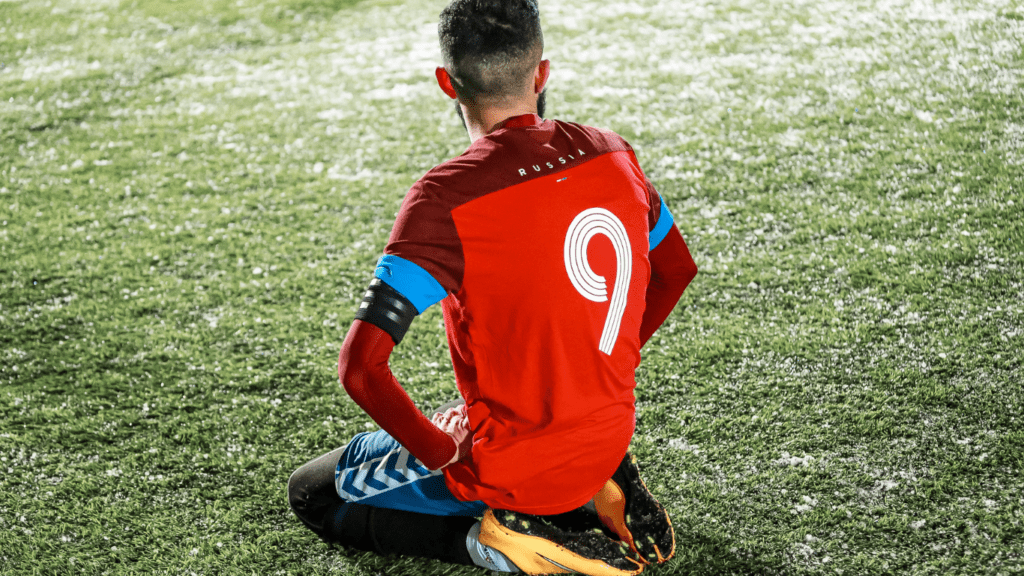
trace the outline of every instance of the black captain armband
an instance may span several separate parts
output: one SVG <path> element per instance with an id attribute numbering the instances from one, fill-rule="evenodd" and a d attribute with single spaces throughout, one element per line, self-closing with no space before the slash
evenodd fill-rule
<path id="1" fill-rule="evenodd" d="M 355 318 L 372 324 L 383 330 L 391 336 L 396 345 L 402 340 L 412 321 L 419 313 L 413 304 L 399 292 L 378 278 L 373 278 L 356 313 Z"/>

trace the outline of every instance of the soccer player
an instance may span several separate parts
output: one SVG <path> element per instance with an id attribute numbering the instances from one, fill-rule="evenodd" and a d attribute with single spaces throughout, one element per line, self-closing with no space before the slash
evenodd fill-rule
<path id="1" fill-rule="evenodd" d="M 665 202 L 642 172 L 632 148 L 614 132 L 541 117 L 550 62 L 542 59 L 543 39 L 536 0 L 454 0 L 440 15 L 439 32 L 444 66 L 436 69 L 438 85 L 456 104 L 472 143 L 463 154 L 436 167 L 412 185 L 340 353 L 339 376 L 348 394 L 382 429 L 358 435 L 347 444 L 300 467 L 288 481 L 289 502 L 299 519 L 324 540 L 358 549 L 431 558 L 507 572 L 630 575 L 673 557 L 675 541 L 668 514 L 641 481 L 635 459 L 627 450 L 635 427 L 635 372 L 643 345 L 667 317 L 697 270 Z M 441 303 L 460 400 L 438 410 L 429 418 L 418 410 L 389 369 L 388 359 L 418 313 Z"/>

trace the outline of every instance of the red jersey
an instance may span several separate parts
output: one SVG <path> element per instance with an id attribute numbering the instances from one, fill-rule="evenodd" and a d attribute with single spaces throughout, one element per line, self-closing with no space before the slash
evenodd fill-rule
<path id="1" fill-rule="evenodd" d="M 457 385 L 466 402 L 474 439 L 471 455 L 443 470 L 452 494 L 463 500 L 481 500 L 493 507 L 537 514 L 557 514 L 583 505 L 598 491 L 624 457 L 635 427 L 634 372 L 640 361 L 639 333 L 650 272 L 648 252 L 671 228 L 672 219 L 656 191 L 644 175 L 630 146 L 614 132 L 528 115 L 511 118 L 459 156 L 431 170 L 414 185 L 404 201 L 376 275 L 407 297 L 420 311 L 441 300 Z"/>

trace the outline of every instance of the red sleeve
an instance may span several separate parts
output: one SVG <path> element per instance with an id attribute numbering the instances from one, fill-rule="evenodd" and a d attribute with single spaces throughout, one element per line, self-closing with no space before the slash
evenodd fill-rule
<path id="1" fill-rule="evenodd" d="M 677 227 L 673 224 L 666 236 L 649 254 L 651 269 L 651 277 L 646 294 L 646 307 L 640 327 L 640 341 L 642 347 L 666 319 L 688 285 L 696 275 L 697 268 Z"/>
<path id="2" fill-rule="evenodd" d="M 357 319 L 353 322 L 341 350 L 339 360 L 339 377 L 346 391 L 361 408 L 378 424 L 429 469 L 436 470 L 446 465 L 454 456 L 457 450 L 455 441 L 431 422 L 414 404 L 390 371 L 388 360 L 395 343 L 388 334 L 374 325 Z"/>

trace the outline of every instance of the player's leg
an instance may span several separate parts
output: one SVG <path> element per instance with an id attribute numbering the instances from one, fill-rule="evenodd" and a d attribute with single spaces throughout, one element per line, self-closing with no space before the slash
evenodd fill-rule
<path id="1" fill-rule="evenodd" d="M 290 478 L 288 488 L 290 505 L 302 522 L 325 541 L 383 554 L 397 554 L 438 559 L 455 563 L 478 566 L 497 571 L 516 572 L 516 567 L 499 552 L 479 542 L 480 523 L 477 519 L 487 507 L 480 502 L 463 503 L 452 496 L 440 474 L 425 469 L 392 438 L 382 431 L 360 434 L 347 445 L 313 460 L 301 467 Z M 460 399 L 439 407 L 433 414 L 441 413 L 464 402 Z"/>
<path id="2" fill-rule="evenodd" d="M 489 510 L 485 513 L 480 530 L 480 542 L 494 550 L 499 551 L 521 570 L 529 574 L 555 574 L 577 572 L 593 576 L 637 576 L 643 569 L 643 564 L 632 557 L 629 547 L 623 542 L 615 541 L 605 534 L 598 519 L 591 511 L 581 507 L 563 514 L 540 516 L 507 510 Z"/>
<path id="3" fill-rule="evenodd" d="M 395 554 L 437 559 L 467 565 L 475 565 L 467 544 L 467 538 L 477 519 L 470 515 L 474 509 L 454 500 L 448 508 L 465 515 L 439 515 L 407 510 L 380 508 L 379 504 L 388 502 L 385 494 L 376 494 L 375 506 L 358 501 L 347 500 L 339 496 L 338 487 L 348 479 L 347 490 L 364 493 L 369 490 L 381 487 L 372 476 L 349 476 L 354 472 L 358 474 L 361 465 L 366 465 L 362 472 L 400 474 L 422 480 L 425 475 L 415 478 L 416 474 L 425 470 L 409 470 L 387 464 L 389 458 L 397 462 L 398 452 L 391 458 L 387 435 L 382 432 L 359 434 L 350 444 L 308 462 L 293 473 L 288 484 L 288 496 L 291 507 L 300 520 L 324 541 L 381 554 Z M 410 509 L 416 507 L 415 499 L 427 492 L 435 492 L 437 498 L 423 504 L 425 508 L 442 513 L 446 511 L 444 494 L 423 485 L 418 491 L 404 490 L 392 500 Z M 344 460 L 349 466 L 338 475 L 338 464 Z M 360 457 L 367 458 L 360 463 L 356 459 Z"/>
<path id="4" fill-rule="evenodd" d="M 342 471 L 339 464 L 343 458 L 357 468 L 366 462 L 388 452 L 398 444 L 385 435 L 380 442 L 373 442 L 373 436 L 368 433 L 358 435 L 347 445 L 327 453 L 305 464 L 293 473 L 289 480 L 288 487 L 289 504 L 295 513 L 304 524 L 325 540 L 338 540 L 330 534 L 334 517 L 340 515 L 347 502 L 339 496 L 337 480 Z M 434 411 L 434 415 L 442 412 L 465 402 L 461 399 L 457 399 L 446 404 Z M 385 433 L 379 431 L 378 436 Z"/>
<path id="5" fill-rule="evenodd" d="M 640 476 L 635 457 L 628 452 L 613 475 L 587 505 L 565 514 L 553 516 L 537 516 L 504 510 L 487 511 L 483 520 L 480 541 L 502 552 L 514 563 L 528 573 L 541 574 L 551 572 L 553 566 L 589 574 L 615 575 L 638 574 L 645 564 L 661 563 L 673 558 L 675 546 L 674 532 L 666 510 L 647 489 Z M 606 534 L 619 541 L 614 541 L 600 534 L 602 525 Z"/>
<path id="6" fill-rule="evenodd" d="M 509 572 L 523 571 L 533 574 L 560 573 L 570 569 L 589 574 L 625 576 L 640 573 L 640 563 L 627 559 L 628 550 L 600 533 L 600 524 L 592 511 L 540 517 L 505 511 L 487 511 L 482 523 L 473 516 L 485 513 L 486 505 L 457 501 L 447 488 L 441 475 L 425 469 L 385 432 L 359 434 L 349 445 L 311 461 L 295 472 L 289 482 L 289 501 L 301 521 L 326 541 L 383 554 L 397 554 L 430 558 Z"/>
<path id="7" fill-rule="evenodd" d="M 295 514 L 305 525 L 322 539 L 328 542 L 333 542 L 340 539 L 334 520 L 339 514 L 346 503 L 337 495 L 334 479 L 337 465 L 345 448 L 341 447 L 306 463 L 294 472 L 289 479 L 287 492 L 290 506 Z"/>

